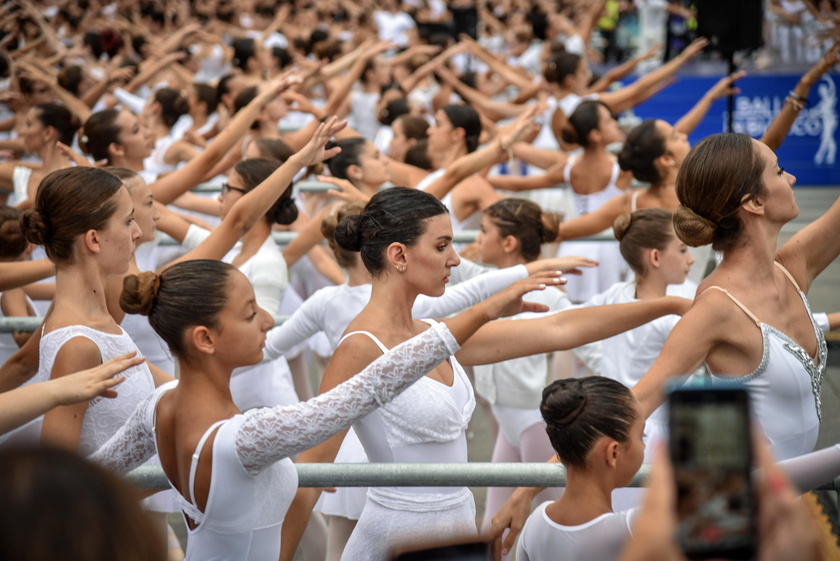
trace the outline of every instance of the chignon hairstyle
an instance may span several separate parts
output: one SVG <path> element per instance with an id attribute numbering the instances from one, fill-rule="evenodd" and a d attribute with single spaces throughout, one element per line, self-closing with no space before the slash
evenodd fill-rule
<path id="1" fill-rule="evenodd" d="M 520 253 L 527 262 L 533 261 L 540 257 L 542 244 L 553 241 L 557 238 L 559 227 L 559 215 L 549 212 L 543 212 L 540 206 L 533 202 L 526 199 L 514 198 L 507 198 L 499 201 L 484 210 L 484 214 L 488 216 L 499 230 L 501 237 L 513 236 L 517 239 Z"/>
<path id="2" fill-rule="evenodd" d="M 656 183 L 662 180 L 662 175 L 655 162 L 658 158 L 666 153 L 665 139 L 656 126 L 656 120 L 651 119 L 645 121 L 636 127 L 628 134 L 624 144 L 617 157 L 619 165 L 623 171 L 631 171 L 636 180 L 647 183 Z"/>
<path id="3" fill-rule="evenodd" d="M 49 126 L 53 127 L 56 131 L 59 141 L 66 145 L 71 146 L 76 133 L 81 126 L 81 123 L 77 117 L 63 106 L 53 103 L 45 103 L 34 106 L 38 119 L 45 127 Z"/>
<path id="4" fill-rule="evenodd" d="M 726 133 L 709 136 L 692 148 L 678 171 L 676 189 L 680 204 L 674 212 L 673 222 L 677 236 L 687 245 L 695 247 L 711 243 L 714 250 L 725 251 L 736 246 L 743 226 L 737 212 L 743 203 L 752 198 L 764 195 L 765 189 L 763 178 L 764 162 L 751 137 L 738 133 Z"/>
<path id="5" fill-rule="evenodd" d="M 119 142 L 119 135 L 123 129 L 116 122 L 120 113 L 119 109 L 106 109 L 92 114 L 84 123 L 82 131 L 82 136 L 79 141 L 79 147 L 96 161 L 109 160 L 110 156 L 108 149 L 111 144 Z"/>
<path id="6" fill-rule="evenodd" d="M 339 208 L 337 212 L 331 214 L 322 220 L 321 227 L 321 232 L 335 256 L 337 262 L 339 266 L 345 269 L 354 264 L 355 260 L 355 252 L 346 250 L 338 246 L 335 240 L 335 232 L 338 225 L 346 216 L 356 216 L 361 213 L 366 203 L 359 201 L 348 203 Z"/>
<path id="7" fill-rule="evenodd" d="M 465 132 L 464 142 L 468 153 L 475 151 L 478 146 L 480 136 L 482 131 L 482 127 L 479 115 L 471 106 L 462 104 L 446 105 L 442 109 L 449 120 L 453 128 L 462 128 Z"/>
<path id="8" fill-rule="evenodd" d="M 361 252 L 362 260 L 367 270 L 374 276 L 382 274 L 386 270 L 385 253 L 389 245 L 396 242 L 412 246 L 426 230 L 426 219 L 448 213 L 447 209 L 438 199 L 424 191 L 402 187 L 394 187 L 379 192 L 372 197 L 360 214 L 345 216 L 337 226 L 334 235 L 335 241 L 340 248 L 350 251 Z"/>
<path id="9" fill-rule="evenodd" d="M 168 344 L 171 353 L 180 359 L 188 358 L 189 354 L 184 335 L 187 328 L 199 325 L 219 329 L 219 317 L 228 300 L 227 289 L 232 272 L 238 270 L 231 265 L 217 260 L 192 260 L 175 264 L 159 274 L 150 271 L 127 275 L 124 279 L 119 306 L 127 313 L 147 316 L 154 331 Z"/>
<path id="10" fill-rule="evenodd" d="M 166 127 L 171 128 L 178 120 L 183 115 L 189 113 L 189 104 L 186 97 L 178 90 L 171 88 L 160 88 L 154 94 L 154 102 L 160 104 L 161 110 L 160 116 L 161 120 Z"/>
<path id="11" fill-rule="evenodd" d="M 643 276 L 645 269 L 642 253 L 646 250 L 651 249 L 664 250 L 675 237 L 674 228 L 672 222 L 672 213 L 666 210 L 657 208 L 644 208 L 631 213 L 622 214 L 615 220 L 613 228 L 616 239 L 620 241 L 619 246 L 621 254 L 636 275 Z"/>
<path id="12" fill-rule="evenodd" d="M 577 70 L 581 60 L 581 56 L 577 54 L 565 52 L 565 50 L 553 55 L 546 61 L 543 72 L 543 76 L 547 82 L 556 84 L 562 86 L 567 76 L 574 74 Z"/>
<path id="13" fill-rule="evenodd" d="M 327 148 L 340 147 L 341 151 L 330 159 L 326 161 L 326 165 L 332 175 L 338 178 L 350 180 L 348 173 L 348 168 L 353 165 L 360 166 L 360 156 L 367 145 L 369 141 L 363 138 L 355 137 L 340 140 L 328 143 Z"/>
<path id="14" fill-rule="evenodd" d="M 281 165 L 279 161 L 266 158 L 253 158 L 239 161 L 233 169 L 243 181 L 243 187 L 247 193 L 256 187 L 265 180 Z M 275 223 L 287 225 L 292 223 L 298 218 L 298 210 L 292 195 L 291 186 L 285 189 L 279 198 L 266 213 L 265 217 L 271 224 Z"/>
<path id="15" fill-rule="evenodd" d="M 621 443 L 628 442 L 630 429 L 637 416 L 634 397 L 628 388 L 615 380 L 598 376 L 589 376 L 582 378 L 572 378 L 555 381 L 543 390 L 540 412 L 546 424 L 546 431 L 553 447 L 563 464 L 585 469 L 587 456 L 598 439 L 605 436 Z"/>
<path id="16" fill-rule="evenodd" d="M 599 107 L 605 107 L 613 117 L 614 115 L 612 111 L 604 102 L 597 100 L 589 100 L 581 102 L 569 118 L 568 116 L 567 122 L 562 129 L 561 134 L 563 141 L 572 144 L 576 144 L 585 148 L 590 144 L 589 139 L 589 134 L 594 130 L 598 130 L 599 126 Z"/>
<path id="17" fill-rule="evenodd" d="M 5 261 L 19 258 L 27 248 L 28 244 L 22 233 L 20 224 L 22 212 L 14 206 L 0 206 L 0 261 Z"/>
<path id="18" fill-rule="evenodd" d="M 21 228 L 27 241 L 36 245 L 43 245 L 50 260 L 57 264 L 65 264 L 73 262 L 74 244 L 77 237 L 90 230 L 102 229 L 116 210 L 117 204 L 113 196 L 124 186 L 121 180 L 108 171 L 96 168 L 79 166 L 57 170 L 49 174 L 42 180 L 36 193 L 34 207 L 25 211 L 21 218 Z"/>

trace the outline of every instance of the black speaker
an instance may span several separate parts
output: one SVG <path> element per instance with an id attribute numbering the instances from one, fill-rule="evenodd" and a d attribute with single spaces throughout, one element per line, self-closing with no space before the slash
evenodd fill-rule
<path id="1" fill-rule="evenodd" d="M 764 45 L 762 29 L 764 0 L 696 0 L 695 4 L 697 12 L 698 36 L 709 38 L 710 44 L 709 49 L 713 49 L 723 53 L 731 54 L 737 51 L 758 49 Z"/>

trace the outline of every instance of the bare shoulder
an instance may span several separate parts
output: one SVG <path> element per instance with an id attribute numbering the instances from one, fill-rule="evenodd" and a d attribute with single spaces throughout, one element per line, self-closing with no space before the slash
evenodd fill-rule
<path id="1" fill-rule="evenodd" d="M 101 351 L 96 343 L 87 337 L 78 336 L 71 339 L 64 343 L 57 353 L 50 376 L 53 379 L 82 370 L 94 367 L 102 363 Z"/>

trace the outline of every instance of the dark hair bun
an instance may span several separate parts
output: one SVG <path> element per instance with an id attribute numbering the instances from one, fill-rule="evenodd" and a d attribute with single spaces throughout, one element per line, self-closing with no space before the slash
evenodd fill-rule
<path id="1" fill-rule="evenodd" d="M 30 208 L 24 211 L 20 219 L 20 228 L 27 242 L 37 245 L 43 245 L 48 241 L 52 234 L 51 228 L 47 219 L 38 210 Z"/>
<path id="2" fill-rule="evenodd" d="M 293 197 L 288 197 L 286 198 L 282 198 L 273 205 L 266 214 L 266 218 L 272 223 L 287 225 L 292 224 L 298 217 L 298 208 Z"/>
<path id="3" fill-rule="evenodd" d="M 541 240 L 542 243 L 552 243 L 557 239 L 559 232 L 561 219 L 560 215 L 554 212 L 542 212 L 540 215 L 542 225 Z"/>
<path id="4" fill-rule="evenodd" d="M 147 271 L 134 275 L 129 275 L 124 278 L 123 285 L 123 289 L 120 298 L 120 307 L 127 313 L 148 316 L 151 312 L 154 305 L 154 302 L 160 287 L 161 277 L 153 271 Z"/>
<path id="5" fill-rule="evenodd" d="M 707 245 L 713 243 L 718 227 L 715 223 L 697 214 L 689 208 L 680 204 L 675 210 L 673 214 L 673 223 L 676 234 L 680 240 L 692 247 L 697 247 Z"/>
<path id="6" fill-rule="evenodd" d="M 616 238 L 619 242 L 623 239 L 631 225 L 632 221 L 632 213 L 624 213 L 616 218 L 613 225 L 613 231 Z"/>
<path id="7" fill-rule="evenodd" d="M 563 141 L 569 144 L 580 144 L 577 132 L 573 126 L 567 121 L 565 125 L 561 128 L 561 137 Z"/>
<path id="8" fill-rule="evenodd" d="M 348 251 L 352 251 L 357 252 L 361 250 L 361 225 L 362 215 L 350 215 L 343 218 L 336 227 L 334 236 L 335 240 L 339 247 Z"/>
<path id="9" fill-rule="evenodd" d="M 566 426 L 574 422 L 581 413 L 585 407 L 587 399 L 581 380 L 573 378 L 556 381 L 544 389 L 540 410 L 543 417 L 549 427 Z"/>

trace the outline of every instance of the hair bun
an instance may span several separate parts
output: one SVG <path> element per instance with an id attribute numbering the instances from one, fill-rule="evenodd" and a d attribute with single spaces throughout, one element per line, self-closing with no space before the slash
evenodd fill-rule
<path id="1" fill-rule="evenodd" d="M 20 228 L 23 235 L 27 242 L 37 245 L 43 245 L 50 239 L 52 232 L 49 222 L 45 216 L 40 213 L 37 209 L 31 208 L 24 211 L 20 219 Z"/>
<path id="2" fill-rule="evenodd" d="M 632 221 L 632 214 L 628 212 L 620 215 L 615 220 L 613 226 L 613 231 L 616 239 L 620 241 L 623 239 L 631 225 Z"/>
<path id="3" fill-rule="evenodd" d="M 357 252 L 361 250 L 361 225 L 362 215 L 348 215 L 341 220 L 336 227 L 334 236 L 335 240 L 339 247 L 348 251 L 352 251 Z"/>
<path id="4" fill-rule="evenodd" d="M 710 220 L 697 214 L 689 208 L 683 205 L 679 205 L 675 210 L 673 214 L 673 223 L 675 231 L 679 239 L 691 247 L 697 247 L 707 245 L 713 243 L 716 234 L 718 230 L 718 225 Z"/>
<path id="5" fill-rule="evenodd" d="M 571 378 L 557 381 L 548 386 L 543 393 L 543 403 L 541 407 L 541 414 L 548 425 L 556 427 L 569 425 L 574 422 L 584 409 L 588 401 L 582 384 L 579 379 Z"/>
<path id="6" fill-rule="evenodd" d="M 138 314 L 146 316 L 150 315 L 157 295 L 160 288 L 161 280 L 161 276 L 151 271 L 147 271 L 134 275 L 130 275 L 126 276 L 123 282 L 123 289 L 120 298 L 120 306 L 126 313 L 133 314 Z"/>

